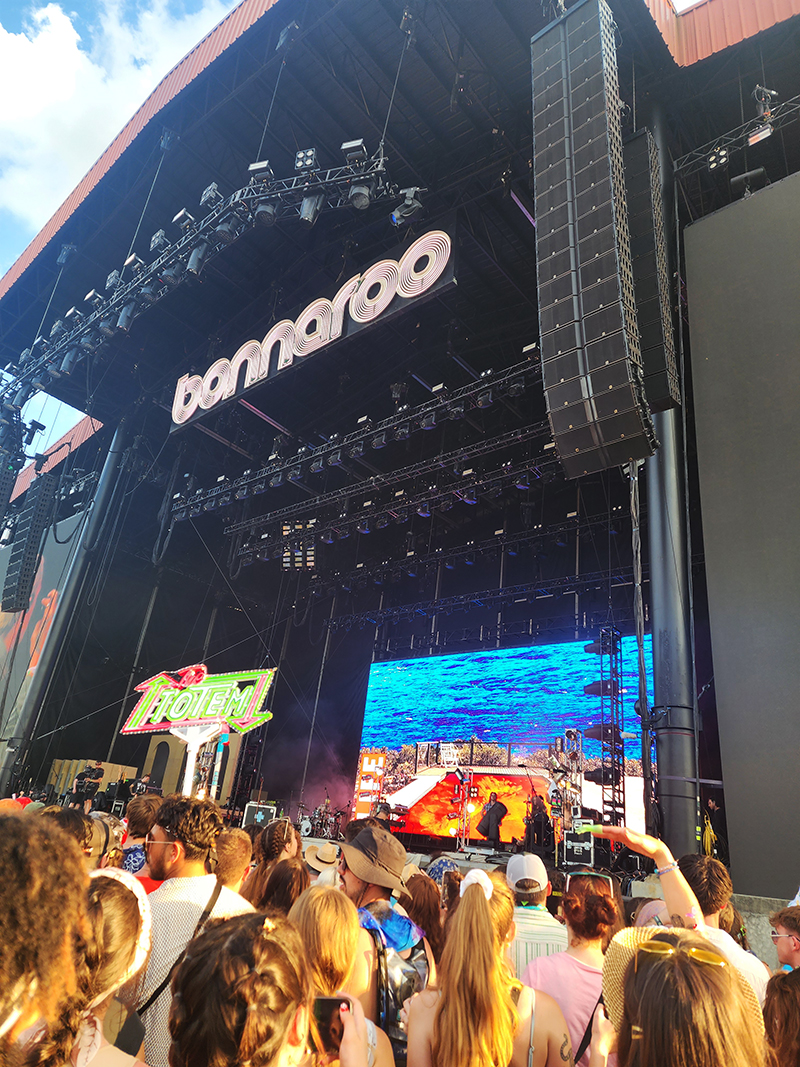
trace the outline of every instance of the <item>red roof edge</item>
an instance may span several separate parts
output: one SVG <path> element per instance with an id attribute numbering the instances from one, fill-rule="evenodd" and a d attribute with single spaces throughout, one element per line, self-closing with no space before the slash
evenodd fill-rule
<path id="1" fill-rule="evenodd" d="M 56 236 L 66 222 L 130 145 L 166 105 L 170 102 L 274 5 L 279 0 L 243 0 L 166 75 L 69 196 L 33 240 L 0 281 L 0 300 L 7 293 L 39 255 Z"/>
<path id="2" fill-rule="evenodd" d="M 678 15 L 670 0 L 644 0 L 674 59 L 679 66 L 689 66 L 761 32 L 800 13 L 800 0 L 773 0 L 769 3 L 760 3 L 755 0 L 706 0 Z"/>

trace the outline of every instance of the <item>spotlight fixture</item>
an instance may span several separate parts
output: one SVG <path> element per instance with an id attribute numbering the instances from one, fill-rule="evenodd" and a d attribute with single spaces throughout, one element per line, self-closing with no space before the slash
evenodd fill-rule
<path id="1" fill-rule="evenodd" d="M 358 522 L 357 527 L 357 531 L 361 534 L 368 534 L 371 532 L 371 528 L 369 520 L 366 517 Z"/>
<path id="2" fill-rule="evenodd" d="M 419 198 L 419 194 L 425 190 L 418 187 L 411 187 L 400 191 L 400 195 L 403 197 L 403 201 L 393 210 L 390 216 L 390 220 L 394 226 L 398 227 L 407 223 L 411 222 L 414 217 L 422 211 L 422 204 Z"/>
<path id="3" fill-rule="evenodd" d="M 477 408 L 485 409 L 491 406 L 493 402 L 493 390 L 490 388 L 478 394 L 476 401 Z"/>
<path id="4" fill-rule="evenodd" d="M 428 412 L 420 419 L 420 428 L 427 431 L 435 429 L 436 425 L 436 412 Z"/>
<path id="5" fill-rule="evenodd" d="M 396 441 L 407 440 L 410 435 L 410 427 L 408 423 L 404 423 L 397 426 L 394 431 L 394 438 Z"/>
<path id="6" fill-rule="evenodd" d="M 269 479 L 269 484 L 271 488 L 276 488 L 280 487 L 283 483 L 284 477 L 283 473 L 279 471 Z"/>
<path id="7" fill-rule="evenodd" d="M 324 471 L 325 466 L 325 462 L 324 457 L 320 456 L 313 460 L 310 466 L 310 473 L 318 474 Z"/>
<path id="8" fill-rule="evenodd" d="M 336 451 L 332 452 L 328 458 L 328 465 L 332 467 L 341 466 L 343 465 L 343 455 L 341 449 L 337 449 Z"/>
<path id="9" fill-rule="evenodd" d="M 417 513 L 420 517 L 427 518 L 431 518 L 431 508 L 429 502 L 423 502 L 416 509 Z"/>
<path id="10" fill-rule="evenodd" d="M 68 332 L 62 319 L 57 319 L 53 324 L 50 331 L 50 337 L 51 341 L 57 341 Z"/>
<path id="11" fill-rule="evenodd" d="M 84 298 L 84 303 L 91 303 L 97 310 L 104 302 L 104 298 L 93 288 Z M 53 334 L 51 329 L 51 339 Z"/>
<path id="12" fill-rule="evenodd" d="M 377 450 L 386 446 L 387 440 L 387 436 L 385 431 L 382 431 L 371 440 L 371 447 Z"/>
<path id="13" fill-rule="evenodd" d="M 298 150 L 296 154 L 294 168 L 299 171 L 312 171 L 317 169 L 316 148 L 308 148 L 310 149 Z"/>
<path id="14" fill-rule="evenodd" d="M 235 220 L 235 216 L 229 215 L 215 228 L 214 233 L 215 237 L 226 245 L 233 243 L 238 236 Z"/>
<path id="15" fill-rule="evenodd" d="M 191 253 L 186 268 L 187 272 L 198 276 L 202 269 L 209 246 L 207 241 L 200 241 L 194 248 Z"/>
<path id="16" fill-rule="evenodd" d="M 57 265 L 61 267 L 65 266 L 74 253 L 77 251 L 77 246 L 70 244 L 63 244 L 57 260 Z"/>
<path id="17" fill-rule="evenodd" d="M 258 182 L 271 182 L 274 178 L 274 174 L 272 169 L 268 160 L 255 162 L 250 164 L 248 168 L 248 172 L 250 176 L 250 183 L 254 184 Z"/>
<path id="18" fill-rule="evenodd" d="M 171 288 L 177 287 L 182 280 L 185 268 L 183 261 L 177 261 L 159 274 L 159 279 Z"/>
<path id="19" fill-rule="evenodd" d="M 72 330 L 82 322 L 84 317 L 77 307 L 73 306 L 66 313 L 64 318 L 68 325 L 70 330 Z M 24 352 L 21 358 L 22 362 L 25 357 Z"/>
<path id="20" fill-rule="evenodd" d="M 326 544 L 333 544 L 335 541 L 335 534 L 333 530 L 326 530 L 321 536 L 321 541 Z"/>
<path id="21" fill-rule="evenodd" d="M 475 489 L 466 489 L 461 494 L 461 498 L 463 502 L 469 505 L 475 505 L 477 502 L 477 495 Z"/>
<path id="22" fill-rule="evenodd" d="M 157 301 L 158 295 L 158 290 L 156 285 L 154 282 L 150 282 L 141 289 L 139 293 L 139 298 L 142 303 L 148 305 L 152 305 Z"/>
<path id="23" fill-rule="evenodd" d="M 209 203 L 212 208 L 223 201 L 224 197 L 220 192 L 216 182 L 213 182 L 206 187 L 201 195 L 199 203 L 201 207 Z"/>
<path id="24" fill-rule="evenodd" d="M 348 201 L 352 207 L 359 211 L 367 209 L 371 203 L 374 192 L 374 182 L 370 181 L 362 181 L 352 185 L 348 194 Z"/>
<path id="25" fill-rule="evenodd" d="M 464 418 L 465 412 L 465 406 L 463 401 L 458 401 L 448 405 L 447 412 L 450 419 L 454 421 Z"/>
<path id="26" fill-rule="evenodd" d="M 363 456 L 365 449 L 365 445 L 363 441 L 357 441 L 348 451 L 348 455 L 354 459 L 359 459 Z"/>
<path id="27" fill-rule="evenodd" d="M 277 213 L 277 202 L 269 200 L 260 200 L 257 203 L 254 213 L 254 223 L 269 227 L 275 224 Z"/>
<path id="28" fill-rule="evenodd" d="M 114 291 L 119 287 L 121 279 L 119 270 L 113 270 L 107 277 L 105 287 L 105 291 Z"/>
<path id="29" fill-rule="evenodd" d="M 725 147 L 722 146 L 714 148 L 709 154 L 708 159 L 708 166 L 709 170 L 713 170 L 727 166 L 729 159 L 729 150 Z"/>
<path id="30" fill-rule="evenodd" d="M 170 245 L 170 243 L 163 228 L 155 232 L 152 236 L 150 242 L 150 253 L 157 252 Z"/>
<path id="31" fill-rule="evenodd" d="M 145 266 L 144 261 L 139 256 L 133 253 L 124 261 L 124 268 L 130 268 L 135 275 L 139 274 Z"/>
<path id="32" fill-rule="evenodd" d="M 768 123 L 765 124 L 758 127 L 748 135 L 748 145 L 752 146 L 769 137 L 773 131 L 772 126 Z"/>
<path id="33" fill-rule="evenodd" d="M 367 158 L 367 152 L 363 138 L 357 140 L 349 141 L 342 144 L 340 149 L 344 156 L 346 163 L 350 166 L 366 162 Z"/>
<path id="34" fill-rule="evenodd" d="M 324 204 L 325 197 L 321 192 L 304 197 L 301 205 L 300 216 L 300 222 L 309 228 L 313 226 L 317 220 Z"/>
<path id="35" fill-rule="evenodd" d="M 82 336 L 79 343 L 80 347 L 83 351 L 92 354 L 103 345 L 103 338 L 94 331 L 90 332 Z M 56 374 L 56 373 L 51 367 L 51 373 Z"/>
<path id="36" fill-rule="evenodd" d="M 137 304 L 134 299 L 124 306 L 119 316 L 116 325 L 118 330 L 125 332 L 129 331 L 133 321 L 137 314 Z"/>
<path id="37" fill-rule="evenodd" d="M 286 476 L 288 481 L 295 482 L 300 482 L 302 479 L 302 469 L 298 466 L 287 471 Z"/>
<path id="38" fill-rule="evenodd" d="M 520 490 L 525 491 L 530 489 L 530 476 L 528 472 L 524 472 L 517 476 L 514 483 L 516 488 Z"/>
<path id="39" fill-rule="evenodd" d="M 187 232 L 195 223 L 194 217 L 184 208 L 176 214 L 172 220 L 172 224 L 178 226 L 182 231 Z"/>
<path id="40" fill-rule="evenodd" d="M 77 347 L 72 347 L 67 352 L 60 366 L 60 375 L 70 376 L 76 365 L 82 357 L 82 354 Z"/>
<path id="41" fill-rule="evenodd" d="M 508 396 L 512 398 L 516 398 L 522 395 L 525 391 L 525 382 L 518 380 L 511 383 L 508 388 Z"/>

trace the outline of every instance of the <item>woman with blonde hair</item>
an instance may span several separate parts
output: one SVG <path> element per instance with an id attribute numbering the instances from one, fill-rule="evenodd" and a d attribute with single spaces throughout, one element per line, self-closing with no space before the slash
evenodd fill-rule
<path id="1" fill-rule="evenodd" d="M 288 918 L 297 927 L 302 941 L 315 995 L 331 997 L 341 990 L 359 999 L 363 991 L 353 985 L 357 956 L 364 956 L 364 950 L 371 951 L 371 941 L 360 926 L 356 908 L 346 895 L 337 889 L 316 884 L 306 890 L 292 906 Z M 390 1042 L 386 1034 L 367 1019 L 369 1067 L 393 1067 L 394 1059 Z"/>
<path id="2" fill-rule="evenodd" d="M 459 904 L 452 917 L 438 975 L 437 987 L 427 989 L 412 999 L 408 1013 L 408 1067 L 556 1067 L 573 1064 L 571 1044 L 563 1014 L 552 996 L 522 986 L 512 975 L 505 951 L 514 936 L 514 898 L 503 876 L 472 869 L 461 883 Z"/>

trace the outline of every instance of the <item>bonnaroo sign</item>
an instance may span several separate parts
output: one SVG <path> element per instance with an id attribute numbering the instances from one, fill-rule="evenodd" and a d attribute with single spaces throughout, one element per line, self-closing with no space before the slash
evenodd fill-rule
<path id="1" fill-rule="evenodd" d="M 262 341 L 250 340 L 241 345 L 232 358 L 217 359 L 203 375 L 184 375 L 177 382 L 172 409 L 173 431 L 192 422 L 220 403 L 232 399 L 327 345 L 349 336 L 382 317 L 386 318 L 445 282 L 454 280 L 451 262 L 452 238 L 445 230 L 431 230 L 414 241 L 399 259 L 383 259 L 348 280 L 332 299 L 320 298 L 309 304 L 294 321 L 285 318 L 273 325 Z"/>

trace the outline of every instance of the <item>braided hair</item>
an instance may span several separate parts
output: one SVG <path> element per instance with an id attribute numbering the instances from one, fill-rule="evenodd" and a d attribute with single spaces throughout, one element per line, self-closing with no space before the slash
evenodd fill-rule
<path id="1" fill-rule="evenodd" d="M 193 941 L 173 977 L 169 1027 L 172 1041 L 169 1058 L 171 1067 L 266 1067 L 276 1061 L 299 1007 L 311 1008 L 312 988 L 300 938 L 293 924 L 251 913 L 215 924 Z"/>
<path id="2" fill-rule="evenodd" d="M 290 850 L 296 834 L 293 824 L 288 818 L 270 821 L 262 831 L 254 851 L 260 857 L 257 865 L 246 878 L 240 891 L 241 895 L 256 907 L 260 907 L 260 903 L 263 899 L 270 873 L 285 851 Z"/>

